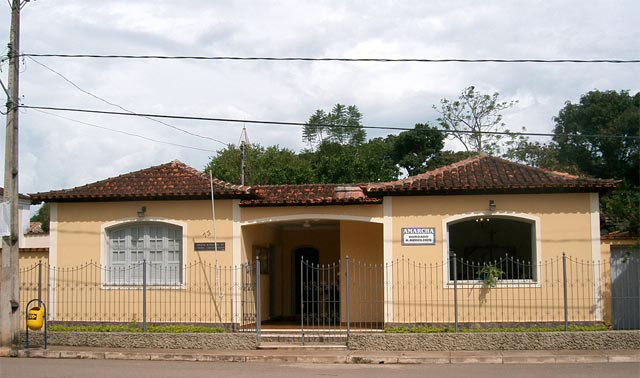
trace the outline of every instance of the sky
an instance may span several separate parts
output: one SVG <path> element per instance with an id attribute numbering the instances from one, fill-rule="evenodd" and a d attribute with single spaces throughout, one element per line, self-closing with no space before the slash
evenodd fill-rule
<path id="1" fill-rule="evenodd" d="M 637 0 L 551 1 L 348 1 L 136 0 L 40 0 L 28 2 L 21 14 L 21 52 L 26 53 L 202 55 L 392 58 L 443 58 L 636 59 L 640 58 L 640 4 Z M 551 133 L 554 117 L 567 101 L 575 102 L 590 89 L 640 91 L 640 64 L 513 64 L 188 61 L 35 58 L 39 62 L 59 72 L 84 90 L 131 111 L 214 117 L 305 122 L 316 109 L 329 109 L 336 103 L 359 106 L 365 125 L 411 127 L 416 123 L 436 123 L 438 113 L 431 107 L 443 98 L 455 98 L 471 84 L 483 93 L 499 92 L 501 100 L 519 102 L 503 114 L 509 129 Z M 27 193 L 72 187 L 178 159 L 200 170 L 223 144 L 207 139 L 195 137 L 144 118 L 56 112 L 61 117 L 209 151 L 203 151 L 162 144 L 93 127 L 24 108 L 20 113 L 20 192 Z M 27 57 L 21 64 L 20 92 L 23 105 L 81 108 L 122 111 L 83 92 Z M 250 142 L 299 150 L 305 147 L 299 126 L 246 125 Z M 171 125 L 227 143 L 239 143 L 242 124 L 166 120 Z M 0 5 L 0 45 L 4 56 L 9 37 L 10 9 L 5 0 Z M 4 62 L 0 75 L 6 86 L 8 69 Z M 383 136 L 386 132 L 368 130 L 368 137 Z M 4 157 L 4 132 L 0 137 L 0 151 Z M 448 140 L 446 148 L 459 149 L 457 144 Z"/>

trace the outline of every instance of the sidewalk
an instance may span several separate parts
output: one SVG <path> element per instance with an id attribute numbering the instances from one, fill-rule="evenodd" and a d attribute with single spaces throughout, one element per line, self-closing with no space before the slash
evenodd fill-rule
<path id="1" fill-rule="evenodd" d="M 299 350 L 257 350 L 235 351 L 149 349 L 118 349 L 50 346 L 47 350 L 40 349 L 20 350 L 17 357 L 67 359 L 151 360 L 168 361 L 245 362 L 306 363 L 345 364 L 453 364 L 476 363 L 505 364 L 570 363 L 595 363 L 640 362 L 640 350 L 579 351 L 479 351 L 457 352 L 371 352 L 340 350 L 315 350 L 311 351 Z M 0 350 L 0 358 L 9 356 L 9 350 Z"/>

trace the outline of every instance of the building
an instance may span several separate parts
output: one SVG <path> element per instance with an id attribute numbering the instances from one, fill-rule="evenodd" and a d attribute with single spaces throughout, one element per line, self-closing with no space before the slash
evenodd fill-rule
<path id="1" fill-rule="evenodd" d="M 314 321 L 345 323 L 349 311 L 349 322 L 362 324 L 431 323 L 451 322 L 453 303 L 461 298 L 460 320 L 470 322 L 550 322 L 563 320 L 562 280 L 557 276 L 563 262 L 577 269 L 570 272 L 572 321 L 603 321 L 604 292 L 599 223 L 599 195 L 616 187 L 614 180 L 583 178 L 526 166 L 482 154 L 451 165 L 393 182 L 352 185 L 310 185 L 238 186 L 214 179 L 215 223 L 212 219 L 211 184 L 207 175 L 176 161 L 73 188 L 32 194 L 32 201 L 51 203 L 50 235 L 48 292 L 52 319 L 82 321 L 139 321 L 143 313 L 139 290 L 144 284 L 144 313 L 150 321 L 251 323 L 258 314 L 265 321 L 292 321 L 300 318 L 302 303 L 309 298 Z M 248 320 L 246 293 L 247 271 L 242 264 L 255 261 L 259 256 L 261 267 L 259 276 L 260 312 Z M 486 264 L 498 266 L 495 285 L 488 285 Z"/>
<path id="2" fill-rule="evenodd" d="M 20 261 L 26 264 L 31 263 L 40 259 L 46 259 L 48 252 L 49 242 L 48 237 L 48 233 L 43 231 L 42 228 L 35 224 L 32 225 L 30 221 L 31 213 L 30 215 L 31 199 L 27 194 L 19 194 L 19 223 L 21 226 L 21 231 L 19 235 L 19 245 Z M 0 187 L 0 197 L 4 196 L 4 189 Z M 0 247 L 0 256 L 3 250 Z"/>

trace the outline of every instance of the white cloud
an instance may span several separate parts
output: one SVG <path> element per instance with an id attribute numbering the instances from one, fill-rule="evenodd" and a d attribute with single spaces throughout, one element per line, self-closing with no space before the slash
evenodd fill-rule
<path id="1" fill-rule="evenodd" d="M 22 51 L 36 53 L 169 54 L 190 55 L 482 58 L 638 58 L 640 4 L 635 1 L 496 1 L 488 3 L 473 1 L 405 1 L 401 2 L 339 1 L 244 1 L 92 0 L 30 1 L 23 10 Z M 436 120 L 437 115 L 431 107 L 443 97 L 454 97 L 469 84 L 487 92 L 499 91 L 504 99 L 519 99 L 519 105 L 504 114 L 511 130 L 526 126 L 529 131 L 551 132 L 553 118 L 566 100 L 577 101 L 580 95 L 594 88 L 639 91 L 639 65 L 595 65 L 359 63 L 79 60 L 40 58 L 42 62 L 58 70 L 85 89 L 135 111 L 275 120 L 305 121 L 316 108 L 328 108 L 337 102 L 359 105 L 366 124 L 404 126 Z M 201 169 L 211 154 L 158 144 L 87 127 L 31 111 L 21 113 L 21 191 L 28 192 L 73 186 L 176 159 Z M 25 104 L 117 110 L 80 92 L 52 73 L 28 60 L 20 81 Z M 69 113 L 64 116 L 158 139 L 209 149 L 219 149 L 219 144 L 187 135 L 144 119 Z M 275 144 L 295 149 L 303 148 L 299 128 L 247 125 L 251 140 L 264 145 Z M 234 144 L 238 140 L 242 124 L 169 121 L 180 127 Z M 8 5 L 0 2 L 0 25 L 9 25 Z M 5 47 L 9 36 L 0 35 L 0 45 Z M 4 138 L 2 134 L 0 152 L 4 154 Z M 384 134 L 371 130 L 370 137 Z"/>

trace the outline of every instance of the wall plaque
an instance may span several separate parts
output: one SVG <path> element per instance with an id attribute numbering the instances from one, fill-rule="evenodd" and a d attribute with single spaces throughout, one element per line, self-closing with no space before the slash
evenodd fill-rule
<path id="1" fill-rule="evenodd" d="M 195 242 L 194 245 L 194 250 L 197 251 L 214 251 L 216 250 L 215 245 L 217 243 L 209 242 Z M 217 245 L 217 251 L 225 251 L 225 242 L 218 242 Z"/>
<path id="2" fill-rule="evenodd" d="M 435 227 L 420 227 L 418 228 L 402 228 L 402 245 L 435 245 Z"/>

